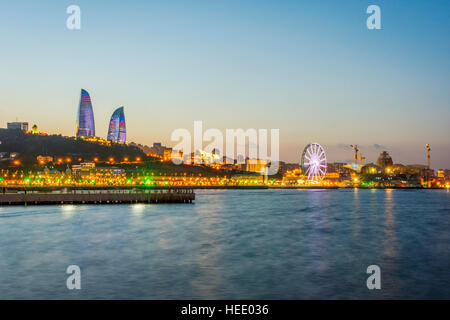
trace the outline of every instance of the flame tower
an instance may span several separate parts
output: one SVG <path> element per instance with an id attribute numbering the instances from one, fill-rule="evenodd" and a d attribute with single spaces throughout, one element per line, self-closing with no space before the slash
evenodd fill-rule
<path id="1" fill-rule="evenodd" d="M 95 136 L 95 127 L 93 111 L 91 100 L 89 93 L 85 90 L 81 88 L 81 94 L 79 107 L 78 112 L 76 135 L 78 137 L 91 137 Z"/>
<path id="2" fill-rule="evenodd" d="M 126 141 L 126 126 L 124 112 L 124 107 L 122 106 L 114 111 L 111 117 L 107 136 L 107 139 L 114 142 L 121 143 L 125 143 Z"/>

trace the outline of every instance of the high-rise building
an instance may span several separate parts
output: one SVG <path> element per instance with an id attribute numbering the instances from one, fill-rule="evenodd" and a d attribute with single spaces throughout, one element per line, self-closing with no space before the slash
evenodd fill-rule
<path id="1" fill-rule="evenodd" d="M 126 126 L 124 112 L 124 107 L 122 106 L 114 111 L 111 117 L 108 131 L 107 138 L 110 141 L 120 143 L 125 143 L 126 141 Z"/>
<path id="2" fill-rule="evenodd" d="M 76 134 L 77 137 L 95 137 L 95 127 L 93 111 L 91 100 L 89 93 L 85 90 L 81 88 L 80 104 L 79 104 Z"/>
<path id="3" fill-rule="evenodd" d="M 7 124 L 7 129 L 13 130 L 17 130 L 28 131 L 28 122 L 10 122 L 8 123 Z"/>

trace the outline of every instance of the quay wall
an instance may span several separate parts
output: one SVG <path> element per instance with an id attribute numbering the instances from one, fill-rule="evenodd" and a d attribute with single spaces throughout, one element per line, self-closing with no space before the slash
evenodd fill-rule
<path id="1" fill-rule="evenodd" d="M 195 199 L 195 193 L 191 190 L 182 190 L 182 191 L 147 193 L 143 192 L 106 192 L 84 193 L 12 193 L 0 194 L 0 205 L 41 205 L 74 204 L 110 204 L 133 203 L 192 203 Z"/>

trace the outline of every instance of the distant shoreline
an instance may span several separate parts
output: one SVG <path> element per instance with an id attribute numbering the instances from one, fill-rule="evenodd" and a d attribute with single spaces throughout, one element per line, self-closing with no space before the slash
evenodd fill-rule
<path id="1" fill-rule="evenodd" d="M 349 189 L 389 189 L 412 190 L 416 190 L 420 189 L 427 190 L 431 189 L 436 190 L 447 189 L 440 187 L 425 188 L 421 187 L 398 187 L 394 186 L 388 187 L 365 187 L 357 186 L 359 187 L 349 186 L 345 187 L 341 186 L 260 186 L 184 186 L 132 186 L 127 185 L 123 186 L 42 186 L 38 187 L 34 186 L 30 187 L 26 186 L 8 186 L 5 190 L 6 193 L 15 192 L 20 192 L 59 191 L 69 192 L 76 191 L 116 190 L 134 190 L 132 189 L 144 190 L 191 189 L 196 190 L 217 190 L 221 189 L 226 190 L 263 190 L 270 189 L 274 190 L 289 189 L 305 190 L 316 189 L 326 190 Z M 0 197 L 1 195 L 1 188 L 0 190 Z"/>

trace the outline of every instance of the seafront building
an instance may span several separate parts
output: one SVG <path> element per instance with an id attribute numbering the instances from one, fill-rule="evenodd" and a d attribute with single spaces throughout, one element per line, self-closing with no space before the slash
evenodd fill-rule
<path id="1" fill-rule="evenodd" d="M 172 152 L 172 148 L 171 148 L 164 146 L 159 142 L 155 142 L 152 147 L 150 147 L 146 150 L 143 152 L 147 151 L 146 154 L 153 157 L 158 158 L 159 158 L 164 161 L 170 161 L 171 159 Z"/>
<path id="2" fill-rule="evenodd" d="M 91 100 L 89 93 L 85 89 L 81 89 L 80 103 L 79 104 L 76 134 L 77 137 L 95 137 L 95 127 L 93 111 Z"/>
<path id="3" fill-rule="evenodd" d="M 71 174 L 73 179 L 84 179 L 82 180 L 88 179 L 92 184 L 109 182 L 110 181 L 121 181 L 123 184 L 126 179 L 126 172 L 124 169 L 113 166 L 105 167 L 97 167 L 94 161 L 87 163 L 81 163 L 78 165 L 73 165 L 71 168 Z"/>
<path id="4" fill-rule="evenodd" d="M 124 107 L 122 106 L 114 111 L 111 117 L 108 130 L 107 139 L 107 140 L 118 143 L 125 143 L 126 141 L 126 126 L 124 112 Z"/>
<path id="5" fill-rule="evenodd" d="M 12 130 L 17 130 L 28 131 L 28 126 L 29 126 L 28 122 L 8 122 L 7 125 L 7 129 Z"/>

